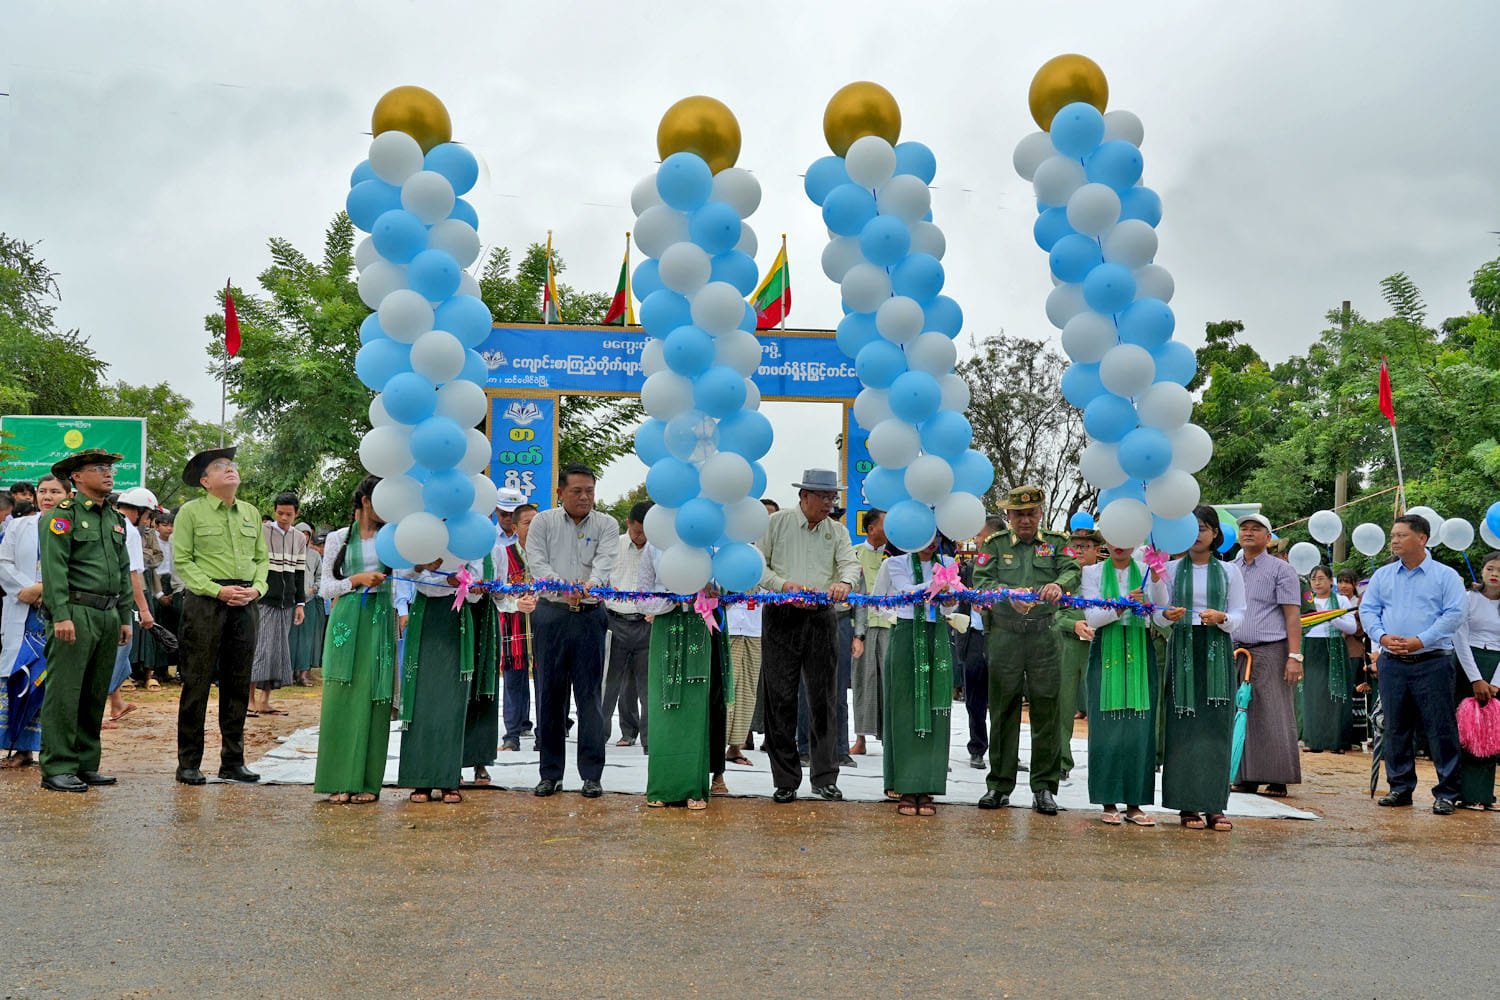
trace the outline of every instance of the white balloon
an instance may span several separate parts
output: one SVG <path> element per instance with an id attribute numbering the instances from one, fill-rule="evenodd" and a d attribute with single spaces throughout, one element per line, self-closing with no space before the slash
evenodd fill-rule
<path id="1" fill-rule="evenodd" d="M 653 171 L 638 180 L 632 190 L 630 198 L 632 211 L 638 217 L 651 207 L 663 204 L 657 186 L 657 173 Z"/>
<path id="2" fill-rule="evenodd" d="M 758 251 L 758 240 L 754 231 L 747 223 L 742 222 L 740 238 L 734 249 L 754 258 Z"/>
<path id="3" fill-rule="evenodd" d="M 1134 269 L 1149 264 L 1155 256 L 1158 248 L 1158 237 L 1155 229 L 1141 219 L 1126 219 L 1118 222 L 1103 235 L 1102 244 L 1103 260 Z"/>
<path id="4" fill-rule="evenodd" d="M 1118 462 L 1118 448 L 1117 444 L 1092 441 L 1081 451 L 1078 470 L 1088 484 L 1098 489 L 1110 489 L 1121 485 L 1129 478 Z"/>
<path id="5" fill-rule="evenodd" d="M 382 478 L 404 474 L 413 466 L 413 461 L 410 450 L 410 427 L 395 424 L 373 428 L 363 436 L 359 448 L 361 463 L 367 471 Z"/>
<path id="6" fill-rule="evenodd" d="M 374 246 L 372 237 L 365 235 L 355 247 L 354 261 L 356 269 L 361 272 L 376 261 L 383 259 Z"/>
<path id="7" fill-rule="evenodd" d="M 474 486 L 475 500 L 470 509 L 487 517 L 495 510 L 497 489 L 493 481 L 488 476 L 481 474 L 475 474 L 470 477 Z"/>
<path id="8" fill-rule="evenodd" d="M 1013 165 L 1019 175 L 1028 182 L 1033 180 L 1037 170 L 1042 163 L 1053 156 L 1055 152 L 1049 133 L 1042 131 L 1037 131 L 1027 135 L 1018 142 L 1013 153 Z"/>
<path id="9" fill-rule="evenodd" d="M 906 488 L 912 498 L 929 505 L 938 504 L 952 492 L 954 474 L 951 465 L 944 459 L 935 455 L 922 454 L 907 465 L 904 478 Z"/>
<path id="10" fill-rule="evenodd" d="M 398 423 L 385 410 L 382 393 L 376 393 L 368 406 L 368 415 L 372 427 L 390 426 Z"/>
<path id="11" fill-rule="evenodd" d="M 918 456 L 921 446 L 920 436 L 917 428 L 899 418 L 891 417 L 880 422 L 868 434 L 867 447 L 873 460 L 879 465 L 894 469 L 906 468 Z"/>
<path id="12" fill-rule="evenodd" d="M 420 511 L 409 515 L 396 525 L 395 546 L 402 557 L 416 564 L 429 563 L 441 557 L 446 551 L 448 533 L 445 522 L 435 515 L 424 511 Z"/>
<path id="13" fill-rule="evenodd" d="M 745 318 L 745 299 L 733 285 L 722 281 L 713 281 L 703 286 L 693 297 L 690 307 L 690 313 L 694 324 L 713 335 L 722 335 L 736 329 Z"/>
<path id="14" fill-rule="evenodd" d="M 437 389 L 435 414 L 452 420 L 462 428 L 473 428 L 483 420 L 488 404 L 488 399 L 482 387 L 466 380 L 452 380 Z"/>
<path id="15" fill-rule="evenodd" d="M 666 421 L 691 408 L 693 404 L 692 382 L 673 372 L 664 370 L 652 375 L 645 380 L 641 392 L 642 405 L 650 416 Z"/>
<path id="16" fill-rule="evenodd" d="M 745 378 L 746 392 L 746 397 L 741 409 L 750 410 L 759 410 L 762 402 L 762 397 L 759 387 L 749 378 Z"/>
<path id="17" fill-rule="evenodd" d="M 1119 343 L 1117 330 L 1111 317 L 1088 310 L 1076 314 L 1063 327 L 1061 341 L 1064 349 L 1072 361 L 1079 363 L 1098 363 L 1112 347 Z"/>
<path id="18" fill-rule="evenodd" d="M 1440 541 L 1444 519 L 1430 506 L 1421 505 L 1407 509 L 1406 513 L 1410 515 L 1417 515 L 1426 519 L 1430 529 L 1427 545 L 1428 548 L 1436 547 Z"/>
<path id="19" fill-rule="evenodd" d="M 1325 545 L 1331 544 L 1343 535 L 1343 524 L 1337 513 L 1330 510 L 1319 510 L 1310 516 L 1308 520 L 1308 527 L 1309 533 L 1315 541 Z"/>
<path id="20" fill-rule="evenodd" d="M 641 357 L 641 362 L 643 374 L 648 377 L 658 372 L 666 369 L 663 353 L 663 341 L 654 337 L 647 340 L 642 350 Z M 718 345 L 716 341 L 716 354 Z"/>
<path id="21" fill-rule="evenodd" d="M 868 263 L 860 263 L 851 268 L 841 282 L 841 292 L 844 303 L 852 310 L 858 312 L 874 312 L 891 294 L 891 280 L 885 269 Z"/>
<path id="22" fill-rule="evenodd" d="M 1084 167 L 1078 160 L 1060 155 L 1053 155 L 1036 167 L 1033 179 L 1034 193 L 1041 204 L 1051 206 L 1066 206 L 1073 193 L 1087 182 Z"/>
<path id="23" fill-rule="evenodd" d="M 1500 536 L 1497 536 L 1489 527 L 1486 520 L 1481 519 L 1479 525 L 1479 534 L 1482 540 L 1492 549 L 1500 549 Z"/>
<path id="24" fill-rule="evenodd" d="M 478 258 L 481 248 L 480 240 L 476 231 L 468 222 L 460 219 L 444 219 L 431 226 L 428 233 L 428 247 L 445 251 L 451 255 L 461 268 L 466 268 Z"/>
<path id="25" fill-rule="evenodd" d="M 939 379 L 952 371 L 957 359 L 957 349 L 955 341 L 939 331 L 929 331 L 922 333 L 906 345 L 906 355 L 908 366 L 911 370 L 924 371 Z"/>
<path id="26" fill-rule="evenodd" d="M 1071 226 L 1080 233 L 1090 236 L 1100 236 L 1116 224 L 1121 209 L 1119 196 L 1113 189 L 1103 183 L 1089 183 L 1081 186 L 1071 194 L 1067 203 L 1067 218 Z"/>
<path id="27" fill-rule="evenodd" d="M 715 364 L 725 365 L 733 369 L 746 378 L 752 377 L 760 366 L 763 355 L 763 344 L 755 335 L 742 329 L 734 329 L 715 338 Z"/>
<path id="28" fill-rule="evenodd" d="M 699 470 L 701 491 L 705 497 L 725 505 L 734 504 L 746 498 L 753 484 L 753 471 L 748 461 L 740 455 L 730 452 L 720 451 L 705 460 Z"/>
<path id="29" fill-rule="evenodd" d="M 386 296 L 397 290 L 406 288 L 406 278 L 405 267 L 381 259 L 372 263 L 361 272 L 358 279 L 358 292 L 365 305 L 372 309 L 378 308 Z"/>
<path id="30" fill-rule="evenodd" d="M 447 218 L 452 211 L 455 203 L 455 196 L 450 182 L 441 174 L 434 171 L 421 170 L 408 177 L 402 185 L 401 192 L 402 207 L 416 216 L 426 225 L 431 226 Z"/>
<path id="31" fill-rule="evenodd" d="M 941 408 L 962 413 L 967 410 L 971 397 L 971 389 L 965 379 L 954 372 L 941 377 L 938 381 L 941 392 Z"/>
<path id="32" fill-rule="evenodd" d="M 424 155 L 419 143 L 409 134 L 398 131 L 386 131 L 374 137 L 370 145 L 368 157 L 372 170 L 378 178 L 392 185 L 401 185 L 413 174 L 423 169 Z"/>
<path id="33" fill-rule="evenodd" d="M 1353 545 L 1359 552 L 1368 557 L 1374 557 L 1384 549 L 1386 538 L 1384 529 L 1380 526 L 1366 521 L 1356 526 L 1351 533 L 1351 541 Z"/>
<path id="34" fill-rule="evenodd" d="M 986 511 L 980 498 L 970 493 L 954 492 L 939 502 L 934 509 L 938 530 L 950 539 L 968 539 L 978 534 L 986 519 Z"/>
<path id="35" fill-rule="evenodd" d="M 936 224 L 926 221 L 918 221 L 910 225 L 910 253 L 926 253 L 941 260 L 946 252 L 946 239 L 941 229 Z"/>
<path id="36" fill-rule="evenodd" d="M 1083 295 L 1083 287 L 1081 283 L 1062 283 L 1053 288 L 1046 300 L 1046 314 L 1050 322 L 1060 330 L 1066 327 L 1068 321 L 1077 315 L 1089 309 Z"/>
<path id="37" fill-rule="evenodd" d="M 633 234 L 638 248 L 649 257 L 660 258 L 667 248 L 677 243 L 689 240 L 688 221 L 685 214 L 664 204 L 657 204 L 646 209 L 636 219 Z"/>
<path id="38" fill-rule="evenodd" d="M 491 443 L 483 431 L 470 427 L 466 432 L 466 452 L 457 465 L 462 471 L 472 476 L 481 472 L 490 462 L 492 455 Z"/>
<path id="39" fill-rule="evenodd" d="M 910 297 L 897 295 L 887 298 L 880 303 L 876 311 L 876 326 L 878 331 L 885 339 L 897 344 L 908 344 L 921 334 L 924 321 L 923 307 Z"/>
<path id="40" fill-rule="evenodd" d="M 1308 542 L 1298 542 L 1292 546 L 1288 554 L 1288 561 L 1300 576 L 1305 576 L 1321 562 L 1322 554 L 1316 546 Z"/>
<path id="41" fill-rule="evenodd" d="M 923 221 L 931 206 L 931 194 L 927 184 L 915 175 L 903 174 L 892 177 L 881 186 L 876 199 L 879 214 L 895 216 L 910 225 Z"/>
<path id="42" fill-rule="evenodd" d="M 670 593 L 687 595 L 696 593 L 708 583 L 712 572 L 711 557 L 706 550 L 679 542 L 662 553 L 657 569 L 657 577 L 661 588 Z"/>
<path id="43" fill-rule="evenodd" d="M 1152 515 L 1144 502 L 1131 498 L 1123 498 L 1112 501 L 1099 515 L 1096 522 L 1097 528 L 1110 546 L 1134 548 L 1144 543 L 1149 535 L 1152 527 Z"/>
<path id="44" fill-rule="evenodd" d="M 1105 388 L 1116 395 L 1126 398 L 1132 398 L 1145 392 L 1152 384 L 1155 373 L 1155 362 L 1148 350 L 1134 344 L 1118 344 L 1108 350 L 1100 363 L 1099 378 Z"/>
<path id="45" fill-rule="evenodd" d="M 413 342 L 411 350 L 411 362 L 413 370 L 435 383 L 443 383 L 457 377 L 462 370 L 467 358 L 466 350 L 456 337 L 446 331 L 431 330 L 422 334 Z"/>
<path id="46" fill-rule="evenodd" d="M 391 338 L 403 343 L 414 343 L 420 336 L 433 329 L 434 313 L 432 305 L 421 295 L 413 290 L 402 288 L 391 292 L 378 303 L 378 313 L 380 326 Z"/>
<path id="47" fill-rule="evenodd" d="M 655 503 L 647 512 L 642 524 L 649 541 L 658 549 L 664 551 L 678 544 L 679 539 L 675 531 L 675 518 L 678 510 Z"/>
<path id="48" fill-rule="evenodd" d="M 866 135 L 850 145 L 845 155 L 845 168 L 850 178 L 855 184 L 868 189 L 877 189 L 892 177 L 896 164 L 896 156 L 891 144 L 879 136 Z"/>
<path id="49" fill-rule="evenodd" d="M 1154 298 L 1166 302 L 1170 302 L 1175 290 L 1175 283 L 1167 269 L 1158 264 L 1152 263 L 1137 268 L 1134 273 L 1137 285 L 1136 299 Z"/>
<path id="50" fill-rule="evenodd" d="M 1167 432 L 1173 431 L 1187 423 L 1191 416 L 1192 406 L 1192 396 L 1186 388 L 1176 383 L 1158 382 L 1151 385 L 1136 401 L 1137 415 L 1141 425 Z"/>
<path id="51" fill-rule="evenodd" d="M 478 281 L 472 273 L 463 270 L 460 274 L 460 281 L 454 296 L 465 295 L 482 299 L 481 290 Z"/>
<path id="52" fill-rule="evenodd" d="M 422 484 L 413 477 L 404 474 L 384 478 L 376 485 L 370 498 L 376 513 L 386 522 L 398 522 L 406 517 L 423 509 Z"/>
<path id="53" fill-rule="evenodd" d="M 1461 518 L 1451 518 L 1444 521 L 1442 536 L 1442 543 L 1446 546 L 1457 551 L 1463 551 L 1467 549 L 1473 544 L 1475 537 L 1475 529 L 1469 521 Z"/>
<path id="54" fill-rule="evenodd" d="M 679 241 L 666 248 L 660 257 L 658 271 L 661 281 L 668 289 L 691 297 L 708 282 L 711 271 L 710 259 L 702 249 L 690 241 Z M 744 319 L 743 306 L 737 319 Z"/>
<path id="55" fill-rule="evenodd" d="M 1181 518 L 1192 512 L 1201 498 L 1200 486 L 1192 475 L 1180 469 L 1171 469 L 1149 482 L 1146 487 L 1146 501 L 1148 509 L 1156 516 L 1167 519 Z"/>
<path id="56" fill-rule="evenodd" d="M 746 169 L 735 167 L 730 167 L 720 171 L 714 177 L 711 192 L 711 198 L 729 204 L 743 220 L 755 212 L 760 203 L 762 194 L 758 180 Z"/>
<path id="57" fill-rule="evenodd" d="M 889 406 L 889 390 L 868 388 L 860 390 L 852 406 L 852 413 L 859 426 L 868 431 L 878 426 L 884 421 L 894 418 Z"/>
<path id="58" fill-rule="evenodd" d="M 725 535 L 733 542 L 754 542 L 762 537 L 768 524 L 769 512 L 759 499 L 750 496 L 736 503 L 725 506 Z"/>
<path id="59" fill-rule="evenodd" d="M 841 236 L 830 240 L 825 246 L 821 256 L 821 264 L 826 276 L 835 283 L 842 282 L 850 269 L 864 261 L 858 237 L 852 236 Z"/>
<path id="60" fill-rule="evenodd" d="M 1144 128 L 1140 118 L 1130 111 L 1121 109 L 1107 112 L 1103 115 L 1104 127 L 1103 141 L 1124 140 L 1138 147 L 1142 144 L 1144 136 Z"/>
<path id="61" fill-rule="evenodd" d="M 1167 433 L 1172 446 L 1173 466 L 1190 473 L 1195 473 L 1205 467 L 1212 456 L 1213 450 L 1212 438 L 1205 429 L 1198 425 L 1189 423 Z"/>

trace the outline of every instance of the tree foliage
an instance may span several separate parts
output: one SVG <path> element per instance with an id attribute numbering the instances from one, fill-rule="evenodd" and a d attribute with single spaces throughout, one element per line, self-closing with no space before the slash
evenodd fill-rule
<path id="1" fill-rule="evenodd" d="M 0 413 L 24 414 L 101 415 L 103 378 L 107 365 L 98 358 L 78 330 L 58 330 L 54 316 L 62 295 L 57 277 L 38 253 L 38 245 L 0 232 Z"/>

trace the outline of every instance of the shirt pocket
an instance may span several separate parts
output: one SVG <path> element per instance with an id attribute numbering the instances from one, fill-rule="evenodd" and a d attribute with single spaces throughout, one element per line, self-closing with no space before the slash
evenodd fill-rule
<path id="1" fill-rule="evenodd" d="M 238 529 L 238 533 L 243 539 L 247 539 L 253 541 L 254 537 L 261 534 L 261 530 L 259 526 L 248 524 L 241 524 Z"/>
<path id="2" fill-rule="evenodd" d="M 86 527 L 82 521 L 78 521 L 72 526 L 71 536 L 74 541 L 80 543 L 90 543 L 99 541 L 101 534 L 100 528 L 97 522 L 90 522 Z"/>

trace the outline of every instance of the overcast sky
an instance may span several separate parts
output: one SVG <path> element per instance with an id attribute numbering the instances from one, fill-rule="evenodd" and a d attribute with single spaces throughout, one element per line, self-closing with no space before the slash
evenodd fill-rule
<path id="1" fill-rule="evenodd" d="M 1145 121 L 1145 180 L 1165 201 L 1158 261 L 1174 273 L 1179 337 L 1198 347 L 1205 321 L 1236 317 L 1261 353 L 1276 360 L 1303 349 L 1341 298 L 1379 316 L 1378 280 L 1403 269 L 1421 286 L 1435 319 L 1468 310 L 1467 278 L 1495 253 L 1500 220 L 1500 102 L 1492 73 L 1500 7 L 1484 3 L 1146 4 L 844 3 L 426 3 L 84 4 L 15 0 L 7 5 L 0 89 L 0 230 L 35 242 L 62 282 L 61 324 L 83 330 L 116 379 L 172 382 L 208 420 L 218 417 L 218 386 L 205 372 L 203 316 L 226 277 L 251 287 L 276 234 L 314 254 L 367 146 L 371 107 L 387 88 L 412 82 L 433 90 L 451 110 L 455 138 L 470 145 L 488 169 L 473 195 L 485 244 L 521 247 L 553 230 L 571 285 L 608 292 L 617 276 L 632 183 L 655 166 L 655 125 L 671 102 L 697 92 L 719 97 L 735 111 L 745 136 L 739 164 L 760 177 L 765 197 L 750 221 L 760 238 L 762 270 L 788 233 L 796 327 L 831 328 L 840 316 L 837 292 L 817 263 L 827 236 L 800 183 L 805 165 L 827 152 L 820 124 L 827 97 L 851 79 L 877 80 L 899 100 L 905 138 L 926 142 L 939 159 L 932 211 L 948 237 L 947 290 L 966 310 L 965 338 L 1000 332 L 1057 339 L 1044 317 L 1047 259 L 1030 238 L 1035 202 L 1010 165 L 1014 143 L 1033 129 L 1025 97 L 1034 70 L 1050 56 L 1075 50 L 1095 58 L 1110 79 L 1110 107 L 1133 110 Z M 813 408 L 828 434 L 806 435 L 806 411 L 770 408 L 780 440 L 768 463 L 773 497 L 805 466 L 833 462 L 834 409 Z M 606 474 L 600 496 L 614 497 L 641 481 L 645 469 L 632 459 Z"/>

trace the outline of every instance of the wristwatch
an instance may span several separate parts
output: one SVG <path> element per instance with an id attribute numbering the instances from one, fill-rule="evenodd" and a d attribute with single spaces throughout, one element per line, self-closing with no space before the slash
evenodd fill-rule
<path id="1" fill-rule="evenodd" d="M 1304 659 L 1303 653 L 1299 652 L 1288 653 L 1288 658 L 1299 662 L 1300 664 Z"/>

